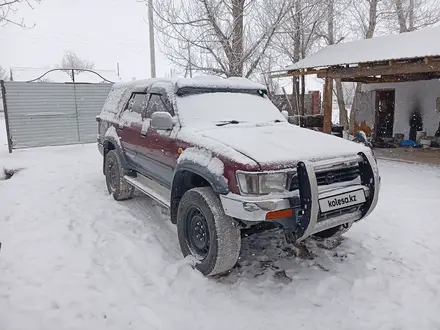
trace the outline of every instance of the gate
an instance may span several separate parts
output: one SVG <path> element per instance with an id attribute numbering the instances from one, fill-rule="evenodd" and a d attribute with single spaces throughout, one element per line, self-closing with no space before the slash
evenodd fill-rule
<path id="1" fill-rule="evenodd" d="M 5 82 L 1 81 L 9 150 L 23 148 L 72 144 L 96 142 L 97 130 L 96 117 L 100 112 L 109 92 L 113 85 L 109 83 L 98 83 L 94 84 L 84 83 Z"/>

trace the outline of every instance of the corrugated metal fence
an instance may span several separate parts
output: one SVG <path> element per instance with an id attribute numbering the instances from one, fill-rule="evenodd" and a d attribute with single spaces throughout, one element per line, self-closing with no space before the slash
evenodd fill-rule
<path id="1" fill-rule="evenodd" d="M 95 142 L 97 134 L 96 117 L 100 112 L 108 94 L 113 84 L 96 84 L 46 83 L 4 82 L 5 96 L 4 94 L 6 108 L 5 113 L 9 138 L 12 149 Z"/>

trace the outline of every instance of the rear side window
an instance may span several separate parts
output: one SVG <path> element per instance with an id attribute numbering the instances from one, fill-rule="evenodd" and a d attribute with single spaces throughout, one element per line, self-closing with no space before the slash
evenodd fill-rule
<path id="1" fill-rule="evenodd" d="M 115 84 L 109 94 L 103 107 L 102 112 L 118 113 L 124 106 L 128 100 L 131 94 L 130 91 L 130 87 L 127 85 L 119 85 Z"/>
<path id="2" fill-rule="evenodd" d="M 131 98 L 129 104 L 128 102 L 127 110 L 140 114 L 145 110 L 146 100 L 147 94 L 139 93 L 134 93 Z"/>

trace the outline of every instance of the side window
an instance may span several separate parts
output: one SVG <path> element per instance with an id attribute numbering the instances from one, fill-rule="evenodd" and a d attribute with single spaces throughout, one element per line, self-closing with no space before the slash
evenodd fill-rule
<path id="1" fill-rule="evenodd" d="M 145 118 L 151 118 L 151 115 L 155 112 L 171 112 L 165 104 L 163 100 L 161 95 L 157 94 L 151 94 L 150 97 L 147 108 L 146 109 Z"/>
<path id="2" fill-rule="evenodd" d="M 145 104 L 145 102 L 147 94 L 138 93 L 134 93 L 131 98 L 128 104 L 127 109 L 128 110 L 136 113 L 141 114 L 141 113 L 143 109 L 142 108 Z"/>

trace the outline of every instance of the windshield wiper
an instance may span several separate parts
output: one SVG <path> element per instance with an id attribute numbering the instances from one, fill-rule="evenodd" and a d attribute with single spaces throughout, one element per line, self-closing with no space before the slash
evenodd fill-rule
<path id="1" fill-rule="evenodd" d="M 216 126 L 225 126 L 231 124 L 239 124 L 240 122 L 236 120 L 231 120 L 229 121 L 224 121 L 216 124 Z"/>

